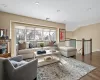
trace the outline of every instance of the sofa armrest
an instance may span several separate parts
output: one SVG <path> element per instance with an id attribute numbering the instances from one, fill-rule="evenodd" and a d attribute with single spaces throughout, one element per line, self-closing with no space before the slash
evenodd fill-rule
<path id="1" fill-rule="evenodd" d="M 19 55 L 18 56 L 10 58 L 9 60 L 19 61 L 17 62 L 19 62 L 23 60 L 23 56 Z"/>
<path id="2" fill-rule="evenodd" d="M 37 66 L 38 60 L 36 59 L 37 60 L 33 60 L 28 63 L 23 65 L 19 67 L 14 70 L 13 79 L 14 80 L 32 80 L 36 78 L 37 76 Z"/>

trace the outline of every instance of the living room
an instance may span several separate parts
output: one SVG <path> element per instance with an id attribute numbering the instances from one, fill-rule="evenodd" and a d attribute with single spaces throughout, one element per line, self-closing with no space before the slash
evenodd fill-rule
<path id="1" fill-rule="evenodd" d="M 100 39 L 98 34 L 100 33 L 100 20 L 99 15 L 100 11 L 98 9 L 100 8 L 98 8 L 100 1 L 96 0 L 96 1 L 92 0 L 88 1 L 82 1 L 82 2 L 78 0 L 76 2 L 74 1 L 69 1 L 71 0 L 65 1 L 66 0 L 61 1 L 61 0 L 57 2 L 56 0 L 52 1 L 44 1 L 46 0 L 40 1 L 37 0 L 33 1 L 19 1 L 15 0 L 15 3 L 13 0 L 9 1 L 3 0 L 4 1 L 0 1 L 0 58 L 0 64 L 4 63 L 9 67 L 5 67 L 4 71 L 3 69 L 3 65 L 0 65 L 0 80 L 31 80 L 35 79 L 40 80 L 79 80 L 77 79 L 84 80 L 95 80 L 99 80 L 99 66 L 100 66 L 99 59 L 100 55 L 99 54 L 100 48 L 99 41 Z M 5 68 L 7 70 L 6 75 L 4 72 Z M 7 44 L 6 48 L 1 47 L 6 45 Z M 15 73 L 11 70 L 14 69 Z M 2 58 L 6 58 L 3 61 Z M 28 68 L 24 69 L 24 66 Z M 4 76 L 8 76 L 5 79 Z M 22 74 L 18 73 L 21 71 Z M 12 63 L 10 64 L 10 66 L 8 62 Z M 61 4 L 62 6 L 59 5 Z"/>

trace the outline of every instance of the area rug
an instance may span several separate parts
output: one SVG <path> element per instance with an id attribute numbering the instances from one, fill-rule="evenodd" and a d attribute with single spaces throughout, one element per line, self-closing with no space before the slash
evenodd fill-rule
<path id="1" fill-rule="evenodd" d="M 82 62 L 74 59 L 72 58 L 68 58 L 62 57 L 61 60 L 61 62 L 51 64 L 44 66 L 38 68 L 37 80 L 77 80 L 84 76 L 88 73 L 96 68 L 97 67 L 94 67 L 85 63 Z"/>

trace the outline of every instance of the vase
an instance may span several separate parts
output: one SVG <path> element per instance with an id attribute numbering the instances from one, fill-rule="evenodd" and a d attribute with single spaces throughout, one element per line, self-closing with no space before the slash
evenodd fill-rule
<path id="1" fill-rule="evenodd" d="M 41 51 L 43 51 L 43 47 L 41 47 Z"/>

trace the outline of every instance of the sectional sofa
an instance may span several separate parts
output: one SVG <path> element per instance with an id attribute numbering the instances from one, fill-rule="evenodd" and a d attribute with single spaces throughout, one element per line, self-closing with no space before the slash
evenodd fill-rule
<path id="1" fill-rule="evenodd" d="M 38 51 L 42 49 L 40 46 L 40 42 L 32 41 L 31 40 L 31 44 L 34 45 L 32 48 L 29 48 L 28 44 L 29 46 L 29 42 L 26 42 L 26 46 L 27 45 L 25 49 L 20 49 L 17 47 L 19 47 L 17 43 L 16 45 L 16 51 L 17 55 L 23 55 L 24 60 L 25 59 L 29 58 L 33 58 L 34 56 L 34 51 Z M 57 49 L 57 46 L 51 47 L 50 45 L 49 47 L 49 42 L 45 41 L 44 43 L 43 41 L 44 45 L 43 50 L 50 50 L 52 48 Z"/>

